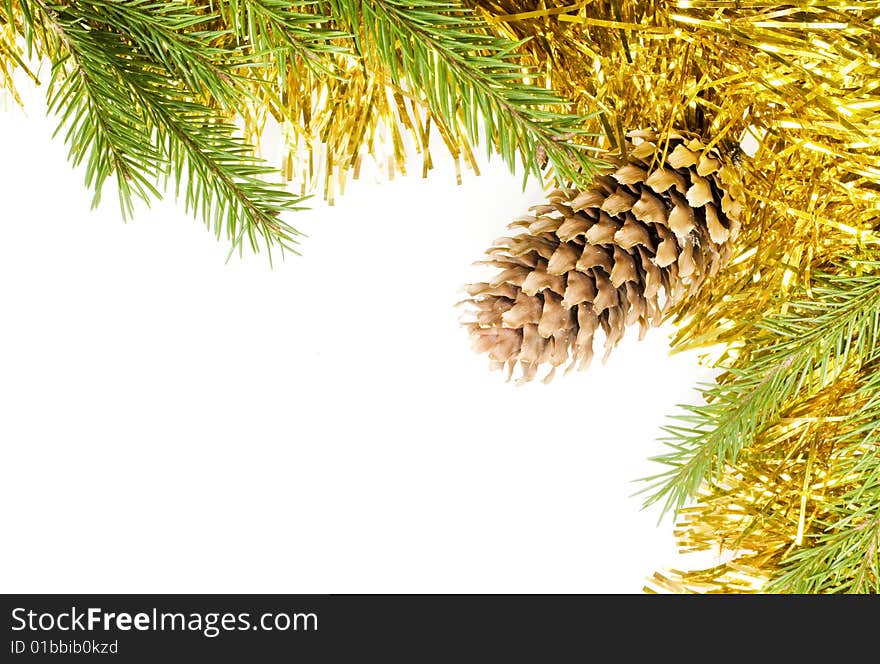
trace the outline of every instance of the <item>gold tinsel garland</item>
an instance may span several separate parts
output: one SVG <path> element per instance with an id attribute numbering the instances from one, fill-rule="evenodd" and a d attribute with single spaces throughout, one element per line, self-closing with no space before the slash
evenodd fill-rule
<path id="1" fill-rule="evenodd" d="M 598 111 L 589 129 L 601 135 L 600 145 L 613 149 L 623 145 L 623 130 L 633 126 L 692 131 L 735 161 L 743 181 L 744 225 L 729 266 L 674 309 L 678 328 L 675 349 L 714 346 L 714 359 L 747 358 L 761 340 L 755 325 L 767 316 L 786 312 L 790 298 L 801 292 L 810 296 L 813 272 L 838 273 L 848 257 L 876 257 L 880 178 L 880 2 L 786 3 L 704 0 L 596 0 L 583 2 L 480 0 L 471 3 L 503 34 L 528 41 L 523 48 L 545 83 L 569 96 L 578 112 Z M 676 534 L 682 552 L 712 552 L 719 563 L 704 570 L 657 572 L 646 590 L 680 592 L 745 592 L 786 591 L 786 564 L 826 532 L 835 502 L 859 487 L 860 476 L 852 471 L 854 459 L 877 453 L 875 441 L 841 447 L 839 422 L 858 409 L 859 375 L 851 374 L 820 393 L 796 396 L 779 420 L 758 436 L 720 476 L 708 478 L 692 505 L 681 509 Z M 843 578 L 811 586 L 822 592 L 869 587 L 857 580 Z M 878 545 L 865 551 L 866 577 L 874 580 Z"/>
<path id="2" fill-rule="evenodd" d="M 281 127 L 284 146 L 281 169 L 285 179 L 298 183 L 303 193 L 317 188 L 331 205 L 337 195 L 343 193 L 348 177 L 358 178 L 364 159 L 369 158 L 390 178 L 407 173 L 407 153 L 412 150 L 421 156 L 420 173 L 425 178 L 433 165 L 431 141 L 435 128 L 441 139 L 445 152 L 453 157 L 458 181 L 462 178 L 462 164 L 479 175 L 479 169 L 468 141 L 459 127 L 448 127 L 409 92 L 391 84 L 384 72 L 368 68 L 348 56 L 336 56 L 337 76 L 319 75 L 305 67 L 288 69 L 286 85 L 289 92 L 282 99 L 269 95 L 260 97 L 244 111 L 247 127 L 256 144 L 270 118 Z"/>
<path id="3" fill-rule="evenodd" d="M 807 538 L 828 514 L 830 505 L 854 485 L 858 478 L 841 471 L 858 452 L 858 448 L 847 448 L 839 445 L 841 412 L 861 406 L 848 397 L 858 385 L 858 376 L 851 375 L 816 396 L 802 401 L 757 439 L 722 476 L 705 483 L 698 494 L 696 504 L 680 509 L 675 534 L 683 554 L 707 552 L 724 561 L 704 569 L 656 572 L 647 587 L 647 591 L 734 593 L 763 591 L 793 552 L 804 545 Z"/>
<path id="4" fill-rule="evenodd" d="M 569 96 L 580 113 L 596 112 L 589 130 L 599 133 L 611 147 L 621 146 L 626 128 L 647 126 L 662 132 L 678 129 L 692 131 L 737 160 L 743 177 L 746 217 L 733 267 L 681 308 L 679 346 L 739 341 L 742 331 L 771 309 L 782 291 L 809 285 L 811 269 L 858 246 L 878 241 L 873 232 L 880 203 L 880 92 L 877 88 L 880 65 L 871 55 L 880 52 L 880 2 L 842 3 L 793 3 L 638 0 L 597 0 L 589 2 L 482 0 L 472 3 L 505 35 L 529 41 L 524 48 L 547 84 Z"/>

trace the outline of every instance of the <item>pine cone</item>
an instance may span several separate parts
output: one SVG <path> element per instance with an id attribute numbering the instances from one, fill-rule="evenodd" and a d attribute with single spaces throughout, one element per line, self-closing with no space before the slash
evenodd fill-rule
<path id="1" fill-rule="evenodd" d="M 509 226 L 520 233 L 497 240 L 484 263 L 501 269 L 493 281 L 468 286 L 471 317 L 466 323 L 477 351 L 489 353 L 493 368 L 507 368 L 509 377 L 519 364 L 523 381 L 533 379 L 541 363 L 553 366 L 544 381 L 550 380 L 558 366 L 585 368 L 593 356 L 593 335 L 601 326 L 605 337 L 605 358 L 622 337 L 626 326 L 639 322 L 641 338 L 649 327 L 660 323 L 667 309 L 698 288 L 725 263 L 731 253 L 730 244 L 739 230 L 741 208 L 735 174 L 715 149 L 707 149 L 699 139 L 673 132 L 662 142 L 652 131 L 634 131 L 627 134 L 627 159 L 604 157 L 617 170 L 595 178 L 590 187 L 582 191 L 559 189 L 550 194 L 548 203 L 530 208 L 534 212 Z"/>

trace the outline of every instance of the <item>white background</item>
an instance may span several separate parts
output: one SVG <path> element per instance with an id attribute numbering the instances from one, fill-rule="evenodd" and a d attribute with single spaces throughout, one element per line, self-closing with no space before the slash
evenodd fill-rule
<path id="1" fill-rule="evenodd" d="M 12 105 L 0 115 L 0 444 L 0 591 L 14 592 L 640 592 L 647 575 L 675 560 L 672 524 L 655 509 L 642 512 L 633 480 L 656 470 L 646 459 L 660 450 L 660 427 L 676 403 L 694 399 L 691 387 L 705 375 L 694 354 L 667 355 L 668 329 L 654 330 L 640 343 L 633 329 L 606 365 L 522 388 L 508 383 L 471 349 L 455 304 L 477 274 L 472 264 L 509 223 L 541 198 L 536 184 L 526 191 L 498 160 L 456 187 L 450 165 L 438 152 L 432 177 L 354 182 L 333 208 L 314 200 L 314 209 L 289 219 L 308 235 L 301 252 L 270 269 L 264 256 L 226 259 L 227 247 L 169 199 L 123 224 L 110 188 L 94 213 L 80 172 L 72 171 L 38 94 L 27 93 L 27 113 Z"/>

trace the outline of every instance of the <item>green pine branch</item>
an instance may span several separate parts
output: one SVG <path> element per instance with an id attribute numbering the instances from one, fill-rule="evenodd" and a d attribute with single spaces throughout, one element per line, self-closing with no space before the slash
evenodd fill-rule
<path id="1" fill-rule="evenodd" d="M 184 197 L 187 209 L 199 213 L 218 236 L 224 231 L 233 248 L 241 248 L 244 237 L 255 251 L 262 244 L 269 250 L 275 245 L 293 251 L 298 232 L 280 218 L 281 213 L 297 210 L 301 199 L 287 192 L 282 185 L 266 182 L 265 177 L 275 172 L 253 156 L 251 147 L 234 135 L 235 129 L 195 93 L 201 90 L 213 100 L 235 99 L 231 81 L 216 63 L 206 64 L 211 52 L 206 48 L 200 56 L 196 47 L 205 33 L 166 42 L 165 28 L 191 28 L 202 21 L 176 10 L 170 12 L 169 24 L 163 24 L 163 12 L 149 13 L 146 3 L 80 3 L 64 4 L 36 3 L 54 34 L 50 54 L 55 63 L 49 95 L 51 110 L 59 115 L 74 164 L 85 163 L 87 184 L 94 189 L 96 205 L 107 178 L 115 175 L 123 214 L 132 214 L 134 197 L 148 201 L 159 195 L 156 184 L 170 177 Z"/>
<path id="2" fill-rule="evenodd" d="M 345 58 L 418 100 L 447 131 L 475 143 L 485 137 L 487 152 L 497 151 L 513 170 L 519 160 L 528 175 L 539 175 L 550 161 L 559 180 L 584 184 L 601 164 L 573 139 L 583 134 L 583 117 L 558 111 L 567 104 L 552 91 L 526 83 L 517 50 L 522 43 L 492 36 L 486 22 L 453 0 L 304 0 L 295 4 L 276 0 L 235 0 L 175 2 L 148 0 L 0 0 L 0 22 L 15 28 L 27 47 L 24 60 L 3 47 L 4 68 L 23 66 L 25 59 L 47 56 L 53 65 L 48 94 L 50 109 L 59 119 L 73 164 L 82 165 L 96 205 L 109 178 L 115 180 L 123 215 L 131 216 L 137 198 L 147 202 L 159 197 L 167 180 L 218 235 L 225 233 L 235 248 L 279 245 L 292 250 L 299 233 L 280 218 L 303 200 L 266 180 L 276 172 L 254 156 L 252 147 L 239 137 L 229 117 L 264 103 L 279 118 L 290 84 L 307 93 L 325 76 L 345 77 Z M 356 129 L 350 140 L 362 141 Z"/>
<path id="3" fill-rule="evenodd" d="M 813 298 L 792 303 L 787 313 L 765 321 L 762 325 L 763 339 L 757 342 L 753 351 L 729 367 L 717 384 L 706 386 L 703 393 L 705 403 L 695 406 L 682 406 L 684 412 L 674 417 L 679 424 L 663 427 L 670 436 L 664 440 L 670 451 L 653 459 L 667 467 L 666 471 L 645 479 L 650 484 L 642 491 L 649 493 L 646 505 L 665 500 L 664 511 L 678 509 L 696 493 L 702 481 L 712 475 L 718 476 L 757 435 L 778 419 L 795 395 L 814 394 L 830 384 L 845 370 L 862 366 L 880 355 L 880 276 L 876 275 L 880 264 L 864 263 L 861 268 L 870 274 L 859 276 L 822 276 L 813 291 Z"/>
<path id="4" fill-rule="evenodd" d="M 69 158 L 76 167 L 85 162 L 85 184 L 94 190 L 93 207 L 99 204 L 106 179 L 116 176 L 120 206 L 125 217 L 131 217 L 134 197 L 147 201 L 158 192 L 153 183 L 159 179 L 162 156 L 158 147 L 150 140 L 151 130 L 142 114 L 132 102 L 129 92 L 114 73 L 113 50 L 82 48 L 76 38 L 83 29 L 75 25 L 71 26 L 72 38 L 67 34 L 64 19 L 53 11 L 58 44 L 52 50 L 56 60 L 49 88 L 49 110 L 60 118 L 57 132 L 66 127 L 65 141 L 69 147 Z"/>
<path id="5" fill-rule="evenodd" d="M 289 61 L 299 60 L 318 75 L 337 76 L 335 62 L 331 56 L 347 53 L 346 48 L 338 43 L 350 35 L 332 27 L 333 17 L 323 12 L 320 2 L 315 0 L 292 3 L 286 0 L 220 0 L 219 5 L 220 14 L 241 43 L 260 61 L 272 60 L 277 70 L 276 77 L 282 91 L 286 88 Z"/>
<path id="6" fill-rule="evenodd" d="M 522 66 L 515 53 L 521 43 L 488 35 L 488 26 L 470 10 L 453 1 L 445 0 L 327 0 L 339 23 L 355 35 L 359 50 L 365 57 L 377 59 L 394 84 L 421 93 L 428 108 L 449 127 L 462 126 L 470 141 L 479 142 L 481 125 L 487 138 L 487 153 L 497 150 L 507 165 L 513 170 L 518 156 L 527 174 L 540 177 L 546 159 L 552 163 L 558 178 L 585 185 L 601 164 L 571 140 L 581 134 L 585 118 L 547 109 L 567 105 L 554 91 L 523 82 Z"/>
<path id="7" fill-rule="evenodd" d="M 234 108 L 244 88 L 236 85 L 232 67 L 244 65 L 245 59 L 242 52 L 214 45 L 219 40 L 230 33 L 228 29 L 211 29 L 211 25 L 217 23 L 215 13 L 197 13 L 185 3 L 156 2 L 152 0 L 91 0 L 87 2 L 64 3 L 81 23 L 120 34 L 147 60 L 162 67 L 173 79 L 182 81 L 189 90 L 199 93 L 203 100 L 218 102 L 229 108 Z"/>
<path id="8" fill-rule="evenodd" d="M 854 394 L 864 405 L 848 416 L 848 429 L 835 440 L 836 456 L 844 460 L 835 471 L 835 476 L 853 479 L 851 488 L 826 508 L 826 514 L 818 525 L 820 532 L 807 538 L 806 545 L 785 560 L 781 572 L 768 586 L 768 592 L 783 592 L 803 594 L 826 593 L 880 593 L 880 370 L 874 365 L 866 381 Z"/>

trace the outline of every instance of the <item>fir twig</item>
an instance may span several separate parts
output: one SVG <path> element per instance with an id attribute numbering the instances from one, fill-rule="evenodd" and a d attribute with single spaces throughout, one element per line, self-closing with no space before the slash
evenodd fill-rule
<path id="1" fill-rule="evenodd" d="M 54 64 L 49 107 L 60 116 L 74 164 L 86 162 L 86 182 L 95 189 L 95 204 L 99 201 L 105 179 L 115 174 L 123 213 L 131 215 L 134 196 L 147 201 L 158 194 L 155 181 L 171 176 L 179 195 L 183 191 L 187 209 L 199 213 L 219 236 L 224 229 L 234 248 L 240 248 L 245 236 L 255 251 L 261 244 L 293 250 L 298 232 L 279 218 L 282 213 L 296 209 L 301 199 L 290 194 L 279 184 L 272 184 L 263 179 L 274 171 L 255 158 L 250 147 L 234 135 L 234 127 L 193 94 L 198 91 L 213 100 L 232 100 L 231 81 L 214 61 L 196 52 L 196 43 L 179 36 L 172 56 L 164 52 L 168 45 L 166 29 L 192 27 L 203 20 L 176 12 L 170 17 L 174 24 L 162 25 L 162 13 L 150 14 L 143 3 L 39 4 L 55 34 L 50 51 Z"/>
<path id="2" fill-rule="evenodd" d="M 238 40 L 265 67 L 270 60 L 275 66 L 276 79 L 283 91 L 287 84 L 289 60 L 299 60 L 319 75 L 335 75 L 335 62 L 329 56 L 343 54 L 348 51 L 338 42 L 348 37 L 346 33 L 329 27 L 333 19 L 327 14 L 322 13 L 322 8 L 317 0 L 292 3 L 285 0 L 220 0 L 219 5 L 222 18 L 228 24 Z"/>
<path id="3" fill-rule="evenodd" d="M 673 418 L 682 424 L 664 427 L 671 436 L 665 441 L 671 451 L 653 459 L 668 467 L 667 471 L 646 479 L 651 484 L 644 490 L 650 492 L 647 505 L 665 499 L 665 510 L 680 508 L 697 490 L 706 476 L 720 474 L 726 465 L 735 461 L 740 450 L 779 416 L 797 393 L 813 394 L 830 384 L 847 368 L 862 366 L 880 355 L 880 278 L 875 274 L 880 264 L 866 263 L 862 268 L 873 273 L 861 276 L 822 276 L 813 290 L 814 299 L 791 303 L 788 313 L 767 320 L 761 325 L 767 337 L 749 355 L 733 364 L 716 384 L 707 386 L 703 393 L 705 404 L 682 407 L 685 412 Z"/>
<path id="4" fill-rule="evenodd" d="M 432 113 L 441 118 L 448 127 L 462 126 L 470 141 L 479 142 L 481 125 L 487 139 L 487 151 L 497 150 L 509 168 L 514 168 L 518 155 L 526 173 L 540 177 L 545 155 L 553 165 L 558 179 L 585 185 L 601 164 L 571 139 L 583 134 L 584 117 L 551 110 L 569 105 L 553 91 L 523 82 L 524 73 L 515 52 L 522 43 L 490 35 L 484 22 L 460 4 L 446 0 L 328 0 L 336 19 L 355 35 L 360 53 L 378 60 L 394 84 L 421 93 Z"/>
<path id="5" fill-rule="evenodd" d="M 427 109 L 419 121 L 419 143 L 428 166 L 427 127 L 435 121 L 453 156 L 473 162 L 469 145 L 485 138 L 487 152 L 497 151 L 512 169 L 519 160 L 527 175 L 541 175 L 546 162 L 552 162 L 557 180 L 585 182 L 600 164 L 577 140 L 585 117 L 564 112 L 567 103 L 550 90 L 523 82 L 528 75 L 516 53 L 522 42 L 491 36 L 490 25 L 454 0 L 304 0 L 295 4 L 274 0 L 230 0 L 167 3 L 150 0 L 95 0 L 87 2 L 56 0 L 0 0 L 7 41 L 21 35 L 28 51 L 24 59 L 5 46 L 0 54 L 3 78 L 30 58 L 48 56 L 53 65 L 48 102 L 61 121 L 73 163 L 83 165 L 97 205 L 108 177 L 116 178 L 123 215 L 131 216 L 135 198 L 148 201 L 160 195 L 162 183 L 170 177 L 189 208 L 198 212 L 219 236 L 223 231 L 237 248 L 245 237 L 253 245 L 292 247 L 298 233 L 279 218 L 284 212 L 296 210 L 301 199 L 265 179 L 274 172 L 255 157 L 251 146 L 237 134 L 229 116 L 243 117 L 247 135 L 258 137 L 261 119 L 267 111 L 284 123 L 284 131 L 305 138 L 311 151 L 313 140 L 332 142 L 327 158 L 342 156 L 338 167 L 356 170 L 362 145 L 372 146 L 380 121 L 410 123 L 407 104 Z M 356 70 L 358 75 L 350 96 L 360 104 L 382 110 L 361 110 L 328 127 L 326 113 L 317 118 L 313 106 L 338 103 L 321 97 L 327 80 L 344 82 Z M 403 145 L 397 126 L 392 129 L 395 159 L 401 162 Z M 292 171 L 289 157 L 284 172 Z"/>
<path id="6" fill-rule="evenodd" d="M 805 547 L 798 550 L 785 561 L 781 571 L 768 586 L 768 592 L 817 593 L 880 593 L 880 373 L 876 368 L 855 392 L 857 399 L 868 399 L 863 406 L 847 415 L 848 430 L 835 440 L 836 456 L 844 460 L 835 471 L 835 477 L 854 478 L 851 488 L 827 507 L 827 512 L 819 524 L 820 532 L 808 539 Z"/>
<path id="7" fill-rule="evenodd" d="M 210 29 L 210 25 L 217 22 L 214 14 L 197 14 L 185 3 L 156 2 L 152 0 L 91 0 L 87 2 L 76 3 L 70 8 L 81 23 L 92 26 L 100 26 L 109 31 L 122 34 L 144 56 L 145 60 L 160 65 L 172 79 L 182 81 L 189 90 L 199 93 L 204 100 L 218 102 L 229 108 L 234 108 L 244 89 L 235 86 L 232 66 L 244 64 L 243 52 L 214 45 L 220 39 L 229 33 L 229 29 Z"/>

